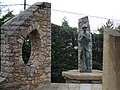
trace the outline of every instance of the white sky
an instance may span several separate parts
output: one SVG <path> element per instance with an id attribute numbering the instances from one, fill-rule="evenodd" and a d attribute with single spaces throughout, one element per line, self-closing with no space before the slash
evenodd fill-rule
<path id="1" fill-rule="evenodd" d="M 36 2 L 50 2 L 52 7 L 52 9 L 62 10 L 65 11 L 77 13 L 81 14 L 85 14 L 83 15 L 78 15 L 65 13 L 61 12 L 57 12 L 52 10 L 51 15 L 51 22 L 56 24 L 61 25 L 62 21 L 62 20 L 65 16 L 67 20 L 68 21 L 70 26 L 73 27 L 78 27 L 78 19 L 81 19 L 79 18 L 86 16 L 84 15 L 89 15 L 103 17 L 114 19 L 115 19 L 119 20 L 119 21 L 113 21 L 117 24 L 120 24 L 120 6 L 119 3 L 120 5 L 120 0 L 26 0 L 27 4 L 30 4 L 31 5 L 35 3 Z M 89 17 L 90 26 L 92 30 L 96 30 L 97 28 L 102 26 L 107 20 L 99 18 L 97 18 Z M 23 4 L 24 2 L 24 0 L 0 0 L 1 3 L 2 1 L 2 4 Z M 23 11 L 23 6 L 11 6 L 7 7 L 11 10 L 14 10 L 14 14 L 18 14 L 22 9 Z"/>

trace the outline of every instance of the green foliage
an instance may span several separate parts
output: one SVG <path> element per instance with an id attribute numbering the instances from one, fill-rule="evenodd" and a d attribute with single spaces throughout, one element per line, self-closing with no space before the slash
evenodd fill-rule
<path id="1" fill-rule="evenodd" d="M 109 28 L 114 29 L 114 22 L 109 19 L 108 19 L 106 23 L 106 24 L 99 28 L 98 29 L 99 33 L 102 34 L 103 34 L 105 28 Z"/>
<path id="2" fill-rule="evenodd" d="M 114 22 L 112 20 L 108 19 L 108 20 L 104 26 L 106 28 L 112 28 L 113 30 L 114 26 Z"/>
<path id="3" fill-rule="evenodd" d="M 98 34 L 94 33 L 93 35 L 92 33 L 92 55 L 93 59 L 92 57 L 93 63 L 93 69 L 103 70 L 102 69 L 103 55 L 103 34 Z"/>
<path id="4" fill-rule="evenodd" d="M 22 48 L 22 55 L 24 63 L 27 64 L 28 61 L 31 53 L 31 42 L 29 38 L 29 37 L 28 35 L 24 41 Z"/>
<path id="5" fill-rule="evenodd" d="M 77 38 L 76 40 L 77 36 L 76 29 L 74 28 L 69 27 L 69 26 L 66 21 L 64 22 L 63 22 L 62 26 L 60 26 L 53 24 L 51 25 L 52 33 L 52 56 L 51 54 L 52 58 L 52 67 L 51 65 L 52 71 L 52 82 L 64 82 L 62 81 L 63 79 L 63 78 L 61 74 L 62 74 L 62 71 L 64 71 L 72 69 L 77 69 L 77 50 L 73 48 L 77 45 Z"/>
<path id="6" fill-rule="evenodd" d="M 116 28 L 119 30 L 120 30 L 120 25 Z"/>
<path id="7" fill-rule="evenodd" d="M 120 31 L 120 25 L 116 28 L 119 33 Z"/>
<path id="8" fill-rule="evenodd" d="M 0 19 L 0 28 L 1 26 L 1 25 L 8 21 L 15 16 L 12 14 L 12 11 L 8 11 L 7 14 L 3 15 Z"/>
<path id="9" fill-rule="evenodd" d="M 99 33 L 101 34 L 105 33 L 104 32 L 105 27 L 103 26 L 99 28 L 98 29 Z"/>
<path id="10" fill-rule="evenodd" d="M 65 30 L 69 30 L 70 28 L 69 24 L 68 26 L 68 21 L 66 21 L 65 17 L 62 22 L 62 26 Z"/>

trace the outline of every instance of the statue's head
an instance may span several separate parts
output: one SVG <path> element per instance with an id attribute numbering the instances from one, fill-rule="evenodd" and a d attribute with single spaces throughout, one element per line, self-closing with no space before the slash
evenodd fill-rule
<path id="1" fill-rule="evenodd" d="M 83 31 L 86 31 L 87 27 L 86 23 L 85 25 L 82 26 Z"/>

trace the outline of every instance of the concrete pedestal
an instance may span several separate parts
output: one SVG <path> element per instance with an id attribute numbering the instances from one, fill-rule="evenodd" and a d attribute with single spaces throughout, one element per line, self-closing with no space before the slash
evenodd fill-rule
<path id="1" fill-rule="evenodd" d="M 102 83 L 102 71 L 98 70 L 92 70 L 92 72 L 90 73 L 80 73 L 80 71 L 78 70 L 71 70 L 67 71 L 63 71 L 62 74 L 62 75 L 65 79 L 67 84 L 68 83 Z"/>

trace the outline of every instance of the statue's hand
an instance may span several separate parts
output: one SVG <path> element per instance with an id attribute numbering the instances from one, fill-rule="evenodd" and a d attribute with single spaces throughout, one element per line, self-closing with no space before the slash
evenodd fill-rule
<path id="1" fill-rule="evenodd" d="M 85 37 L 84 33 L 83 35 L 82 33 L 82 37 Z"/>

